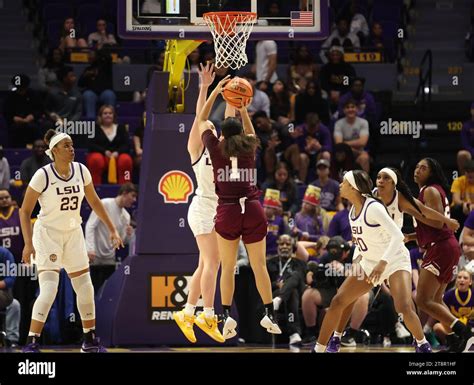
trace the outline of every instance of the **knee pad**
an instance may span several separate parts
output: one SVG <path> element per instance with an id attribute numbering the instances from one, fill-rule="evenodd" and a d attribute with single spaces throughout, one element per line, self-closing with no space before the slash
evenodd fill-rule
<path id="1" fill-rule="evenodd" d="M 72 285 L 76 294 L 77 298 L 77 306 L 82 320 L 91 320 L 95 319 L 94 289 L 91 280 L 90 273 L 87 273 L 71 279 Z"/>
<path id="2" fill-rule="evenodd" d="M 39 274 L 39 283 L 40 293 L 33 306 L 32 319 L 45 323 L 50 309 L 56 297 L 59 281 L 59 273 L 55 271 L 44 271 Z"/>

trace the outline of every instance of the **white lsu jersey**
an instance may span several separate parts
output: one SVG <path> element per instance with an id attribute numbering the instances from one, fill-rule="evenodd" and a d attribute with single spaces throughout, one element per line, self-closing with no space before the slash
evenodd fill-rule
<path id="1" fill-rule="evenodd" d="M 204 146 L 204 149 L 200 157 L 192 165 L 192 167 L 196 177 L 197 185 L 198 186 L 195 192 L 197 196 L 207 198 L 213 199 L 217 201 L 218 198 L 215 191 L 215 187 L 213 169 L 210 157 L 208 150 Z"/>
<path id="2" fill-rule="evenodd" d="M 81 226 L 82 220 L 80 213 L 81 206 L 84 195 L 84 187 L 92 182 L 91 175 L 87 167 L 77 162 L 71 162 L 71 172 L 69 178 L 65 179 L 59 176 L 52 163 L 38 169 L 30 181 L 29 186 L 40 194 L 38 199 L 41 209 L 38 215 L 38 220 L 44 227 L 62 231 L 68 231 L 73 230 Z"/>
<path id="3" fill-rule="evenodd" d="M 375 262 L 379 262 L 386 252 L 391 240 L 391 235 L 384 227 L 377 223 L 376 219 L 382 215 L 386 215 L 384 206 L 379 202 L 372 198 L 366 198 L 362 209 L 360 213 L 356 218 L 354 215 L 355 208 L 353 205 L 349 213 L 349 217 L 353 241 L 357 246 L 359 253 L 364 259 Z M 395 255 L 405 256 L 408 252 L 402 241 L 396 251 Z"/>
<path id="4" fill-rule="evenodd" d="M 395 189 L 395 193 L 393 198 L 390 203 L 387 206 L 386 204 L 387 210 L 390 216 L 395 222 L 400 229 L 403 227 L 404 218 L 403 213 L 399 208 L 399 194 L 398 190 Z M 372 191 L 377 194 L 377 188 L 376 188 Z"/>

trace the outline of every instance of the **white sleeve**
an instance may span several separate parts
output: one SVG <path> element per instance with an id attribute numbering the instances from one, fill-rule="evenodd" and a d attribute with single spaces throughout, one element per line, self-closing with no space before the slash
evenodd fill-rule
<path id="1" fill-rule="evenodd" d="M 84 180 L 84 186 L 85 186 L 89 185 L 92 181 L 92 178 L 90 172 L 86 166 L 80 163 L 79 162 L 79 166 L 81 170 L 81 174 Z"/>
<path id="2" fill-rule="evenodd" d="M 369 204 L 366 210 L 366 222 L 373 225 L 377 224 L 381 226 L 390 236 L 390 242 L 383 255 L 381 259 L 387 262 L 396 254 L 400 247 L 403 242 L 404 236 L 400 229 L 389 215 L 386 209 L 380 202 L 369 203 Z"/>
<path id="3" fill-rule="evenodd" d="M 342 127 L 342 120 L 344 119 L 340 119 L 336 121 L 334 128 L 333 136 L 335 137 L 339 137 L 343 139 Z"/>
<path id="4" fill-rule="evenodd" d="M 35 172 L 29 183 L 29 186 L 36 191 L 36 192 L 41 193 L 45 190 L 49 181 L 48 180 L 46 174 L 46 172 L 42 167 Z"/>

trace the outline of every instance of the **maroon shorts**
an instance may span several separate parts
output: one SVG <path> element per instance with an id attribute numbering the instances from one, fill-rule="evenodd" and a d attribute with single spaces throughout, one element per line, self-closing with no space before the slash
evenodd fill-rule
<path id="1" fill-rule="evenodd" d="M 433 273 L 437 278 L 440 283 L 444 284 L 448 283 L 452 280 L 455 273 L 455 268 L 457 267 L 461 253 L 461 250 L 459 244 L 455 238 L 453 237 L 437 242 L 433 246 L 429 246 L 423 257 L 421 268 L 425 269 Z"/>
<path id="2" fill-rule="evenodd" d="M 225 239 L 232 240 L 242 237 L 243 242 L 247 244 L 258 242 L 265 238 L 267 234 L 267 220 L 260 202 L 257 200 L 245 201 L 245 211 L 242 215 L 242 208 L 239 203 L 223 204 L 218 204 L 215 220 L 215 229 L 217 233 Z"/>

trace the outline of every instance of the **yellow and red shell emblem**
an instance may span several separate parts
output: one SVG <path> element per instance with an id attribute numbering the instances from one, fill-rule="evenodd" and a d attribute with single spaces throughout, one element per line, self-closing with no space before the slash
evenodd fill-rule
<path id="1" fill-rule="evenodd" d="M 161 178 L 158 185 L 158 190 L 160 194 L 164 197 L 164 202 L 168 204 L 169 203 L 179 204 L 180 203 L 188 203 L 189 197 L 194 191 L 194 187 L 193 182 L 189 175 L 184 172 L 177 170 L 171 170 L 164 174 Z"/>

